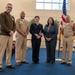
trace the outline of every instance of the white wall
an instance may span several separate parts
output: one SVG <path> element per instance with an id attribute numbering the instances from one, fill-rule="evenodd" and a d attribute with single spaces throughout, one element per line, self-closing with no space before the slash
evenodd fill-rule
<path id="1" fill-rule="evenodd" d="M 10 2 L 11 3 L 13 4 L 13 9 L 12 13 L 16 19 L 17 18 L 19 17 L 19 13 L 22 11 L 25 11 L 26 15 L 26 19 L 29 21 L 33 18 L 34 18 L 35 15 L 39 15 L 41 19 L 40 18 L 40 22 L 44 25 L 45 25 L 47 20 L 49 17 L 53 17 L 55 19 L 61 20 L 61 17 L 62 11 L 60 11 L 56 10 L 58 11 L 51 10 L 53 11 L 49 10 L 36 10 L 36 0 L 0 0 L 0 12 L 3 12 L 5 9 L 6 4 Z M 75 20 L 75 0 L 70 0 L 70 10 L 67 11 L 67 12 L 71 17 L 72 20 Z M 28 38 L 31 38 L 30 34 L 29 36 L 28 34 Z M 15 37 L 14 38 L 15 40 Z"/>
<path id="2" fill-rule="evenodd" d="M 0 12 L 4 11 L 5 5 L 9 2 L 11 2 L 13 5 L 13 9 L 12 14 L 16 17 L 14 18 L 18 18 L 19 17 L 19 13 L 23 10 L 25 11 L 26 15 L 26 19 L 30 21 L 35 15 L 39 15 L 41 19 L 40 22 L 44 25 L 45 25 L 48 18 L 49 17 L 51 16 L 55 19 L 61 20 L 61 11 L 56 10 L 58 11 L 51 10 L 53 11 L 49 10 L 36 10 L 36 0 L 1 0 L 0 3 Z M 70 0 L 70 10 L 66 12 L 70 15 L 73 21 L 74 19 L 75 21 L 75 0 Z"/>

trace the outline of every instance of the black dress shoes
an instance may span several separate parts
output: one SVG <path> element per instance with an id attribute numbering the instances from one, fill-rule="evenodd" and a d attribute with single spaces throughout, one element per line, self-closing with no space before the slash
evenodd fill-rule
<path id="1" fill-rule="evenodd" d="M 15 69 L 15 67 L 11 65 L 5 67 L 9 68 L 14 69 Z"/>
<path id="2" fill-rule="evenodd" d="M 33 61 L 33 64 L 39 64 L 39 61 Z"/>
<path id="3" fill-rule="evenodd" d="M 53 64 L 56 62 L 54 61 L 50 62 Z"/>
<path id="4" fill-rule="evenodd" d="M 46 61 L 45 63 L 50 63 L 50 61 Z"/>
<path id="5" fill-rule="evenodd" d="M 4 71 L 2 70 L 4 69 L 0 68 L 0 72 Z"/>
<path id="6" fill-rule="evenodd" d="M 71 66 L 73 64 L 69 63 L 68 62 L 67 66 Z"/>
<path id="7" fill-rule="evenodd" d="M 16 65 L 19 66 L 22 64 L 19 62 L 17 62 Z"/>
<path id="8" fill-rule="evenodd" d="M 30 64 L 26 61 L 22 61 L 21 63 L 26 64 Z"/>
<path id="9" fill-rule="evenodd" d="M 66 64 L 66 62 L 62 62 L 61 64 Z"/>
<path id="10" fill-rule="evenodd" d="M 44 63 L 50 63 L 51 61 L 52 60 L 48 60 Z"/>
<path id="11" fill-rule="evenodd" d="M 39 64 L 39 62 L 33 62 L 33 64 Z"/>

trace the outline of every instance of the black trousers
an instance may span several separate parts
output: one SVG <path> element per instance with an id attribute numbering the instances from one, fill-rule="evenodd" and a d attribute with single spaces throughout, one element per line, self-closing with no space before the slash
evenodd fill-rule
<path id="1" fill-rule="evenodd" d="M 32 61 L 36 63 L 40 62 L 39 61 L 39 54 L 41 41 L 41 37 L 40 39 L 35 38 L 37 37 L 32 37 L 32 41 L 31 39 L 32 45 Z"/>
<path id="2" fill-rule="evenodd" d="M 57 40 L 53 40 L 49 41 L 45 41 L 46 45 L 47 55 L 47 61 L 48 61 L 51 62 L 49 61 L 55 62 L 55 56 L 56 46 Z"/>

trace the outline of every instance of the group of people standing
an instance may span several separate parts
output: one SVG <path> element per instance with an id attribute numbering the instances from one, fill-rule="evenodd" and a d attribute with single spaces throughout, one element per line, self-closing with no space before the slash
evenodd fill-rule
<path id="1" fill-rule="evenodd" d="M 6 11 L 0 14 L 0 23 L 1 27 L 0 38 L 0 71 L 3 71 L 2 66 L 2 62 L 4 55 L 6 49 L 6 66 L 7 68 L 11 68 L 14 69 L 15 67 L 11 65 L 11 61 L 12 49 L 13 35 L 16 29 L 17 33 L 16 34 L 16 42 L 15 55 L 16 63 L 18 66 L 22 64 L 20 63 L 28 64 L 28 62 L 26 60 L 26 53 L 27 37 L 28 33 L 30 32 L 32 36 L 31 38 L 32 48 L 32 59 L 33 63 L 37 63 L 35 64 L 39 63 L 39 54 L 41 42 L 41 37 L 44 37 L 45 38 L 45 42 L 46 46 L 47 56 L 46 63 L 50 63 L 51 62 L 52 64 L 55 63 L 55 57 L 56 45 L 57 41 L 58 29 L 57 25 L 55 25 L 54 20 L 52 17 L 49 17 L 48 21 L 47 19 L 47 23 L 44 28 L 43 30 L 43 25 L 39 23 L 40 19 L 40 17 L 39 16 L 35 16 L 34 19 L 34 24 L 33 22 L 29 28 L 29 24 L 27 20 L 25 20 L 25 13 L 23 10 L 20 14 L 20 18 L 16 20 L 16 21 L 15 23 L 15 18 L 9 13 L 11 12 L 13 7 L 11 3 L 8 3 L 6 6 Z M 64 36 L 63 43 L 63 57 L 62 64 L 66 64 L 66 53 L 67 47 L 69 52 L 68 59 L 68 64 L 69 66 L 72 62 L 72 50 L 73 38 L 72 40 L 73 36 L 73 26 L 70 22 L 70 18 L 68 15 L 66 19 L 67 21 L 65 22 L 67 22 L 63 28 L 63 30 L 62 28 Z"/>
<path id="2" fill-rule="evenodd" d="M 44 36 L 45 40 L 46 47 L 47 51 L 47 61 L 45 62 L 49 63 L 51 61 L 53 64 L 55 61 L 55 54 L 57 39 L 58 29 L 57 25 L 54 24 L 54 20 L 51 16 L 48 20 L 47 23 L 44 28 L 43 30 L 43 25 L 39 23 L 40 17 L 39 16 L 35 16 L 34 21 L 36 22 L 34 23 L 30 26 L 30 32 L 32 35 L 32 40 L 31 38 L 32 46 L 32 59 L 34 63 L 39 63 L 39 53 L 41 41 L 41 37 Z"/>
<path id="3" fill-rule="evenodd" d="M 1 26 L 0 35 L 0 71 L 3 71 L 2 67 L 2 63 L 5 52 L 6 52 L 6 67 L 9 68 L 14 69 L 15 68 L 11 63 L 12 49 L 14 49 L 13 45 L 12 47 L 13 41 L 13 35 L 15 32 L 16 31 L 17 31 L 16 36 L 15 55 L 16 65 L 21 65 L 21 63 L 28 64 L 28 61 L 27 63 L 25 56 L 26 58 L 26 48 L 27 40 L 27 36 L 29 32 L 29 28 L 28 21 L 24 19 L 25 17 L 25 13 L 22 11 L 20 14 L 20 18 L 17 19 L 15 23 L 15 18 L 10 14 L 12 10 L 13 7 L 11 3 L 8 3 L 6 6 L 6 10 L 2 13 L 0 15 L 0 28 Z M 14 43 L 15 45 L 15 42 Z"/>

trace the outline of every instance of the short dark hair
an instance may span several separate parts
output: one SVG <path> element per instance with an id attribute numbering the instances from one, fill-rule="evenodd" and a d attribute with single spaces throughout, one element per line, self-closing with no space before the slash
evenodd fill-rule
<path id="1" fill-rule="evenodd" d="M 39 16 L 35 16 L 34 19 L 37 18 L 41 19 L 40 18 Z"/>
<path id="2" fill-rule="evenodd" d="M 49 19 L 52 19 L 52 25 L 56 25 L 54 23 L 54 19 L 51 17 L 49 17 L 47 21 L 47 25 L 49 25 Z"/>

